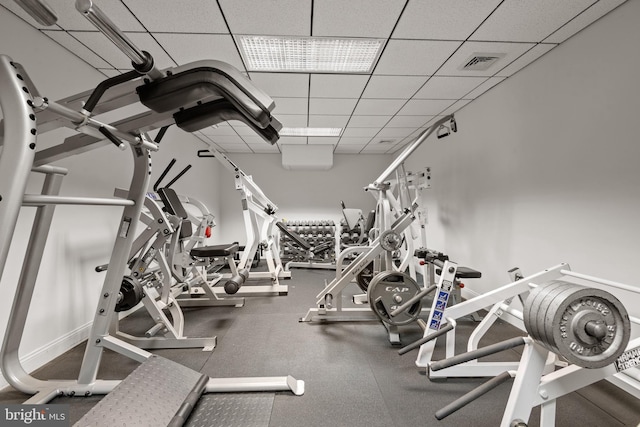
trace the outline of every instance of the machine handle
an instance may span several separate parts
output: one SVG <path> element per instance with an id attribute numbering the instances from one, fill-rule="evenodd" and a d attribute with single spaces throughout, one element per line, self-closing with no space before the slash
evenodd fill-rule
<path id="1" fill-rule="evenodd" d="M 443 408 L 437 411 L 435 414 L 436 419 L 441 420 L 465 406 L 496 387 L 511 378 L 510 372 L 506 371 L 477 387 Z"/>
<path id="2" fill-rule="evenodd" d="M 526 342 L 524 337 L 516 337 L 484 347 L 464 353 L 445 359 L 431 363 L 429 368 L 433 371 L 436 371 L 489 355 L 520 346 L 525 344 Z"/>
<path id="3" fill-rule="evenodd" d="M 417 302 L 432 292 L 437 289 L 438 285 L 433 285 L 421 291 L 404 303 L 388 314 L 392 317 L 394 317 L 400 314 L 406 310 L 411 307 Z"/>
<path id="4" fill-rule="evenodd" d="M 133 70 L 107 79 L 101 82 L 93 91 L 84 105 L 83 108 L 87 113 L 92 113 L 95 107 L 100 99 L 107 89 L 117 85 L 134 79 L 140 76 L 138 72 Z"/>
<path id="5" fill-rule="evenodd" d="M 126 147 L 124 143 L 120 140 L 104 126 L 99 126 L 98 131 L 102 134 L 117 147 L 121 150 L 124 150 Z"/>
<path id="6" fill-rule="evenodd" d="M 454 322 L 448 323 L 444 326 L 443 326 L 436 332 L 428 335 L 398 350 L 398 354 L 403 355 L 412 350 L 419 347 L 424 344 L 445 334 L 455 328 Z"/>

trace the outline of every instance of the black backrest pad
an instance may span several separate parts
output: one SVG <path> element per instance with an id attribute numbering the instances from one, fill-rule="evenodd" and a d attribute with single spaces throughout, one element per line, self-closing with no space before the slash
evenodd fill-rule
<path id="1" fill-rule="evenodd" d="M 249 119 L 230 102 L 224 99 L 220 99 L 195 106 L 175 113 L 173 117 L 177 126 L 182 129 L 188 132 L 193 132 L 225 121 L 236 120 L 243 122 L 250 127 L 266 141 L 273 145 L 279 140 L 279 135 L 276 129 L 271 125 L 262 129 Z M 279 122 L 272 118 L 273 121 Z"/>
<path id="2" fill-rule="evenodd" d="M 188 215 L 177 194 L 174 189 L 168 188 L 158 188 L 158 193 L 165 207 L 170 214 L 175 215 L 183 219 L 187 219 Z"/>
<path id="3" fill-rule="evenodd" d="M 309 243 L 298 234 L 291 230 L 287 227 L 282 222 L 278 221 L 276 225 L 282 232 L 298 244 L 302 248 L 308 250 L 312 247 Z"/>
<path id="4" fill-rule="evenodd" d="M 243 87 L 237 85 L 235 80 L 230 79 L 226 74 L 214 68 L 195 68 L 165 77 L 136 88 L 141 103 L 156 112 L 160 113 L 183 108 L 201 101 L 205 101 L 213 96 L 222 96 L 232 102 L 236 107 L 244 112 L 253 119 L 261 123 L 263 128 L 268 125 L 270 116 L 268 107 L 257 103 Z"/>

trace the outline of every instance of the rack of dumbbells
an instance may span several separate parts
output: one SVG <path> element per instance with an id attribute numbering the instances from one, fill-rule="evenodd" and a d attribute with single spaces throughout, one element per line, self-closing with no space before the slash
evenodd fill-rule
<path id="1" fill-rule="evenodd" d="M 334 220 L 287 220 L 289 221 L 279 223 L 278 227 L 283 231 L 283 225 L 289 232 L 280 232 L 280 250 L 282 260 L 286 262 L 286 270 L 297 267 L 302 268 L 335 268 L 336 240 L 336 226 Z"/>

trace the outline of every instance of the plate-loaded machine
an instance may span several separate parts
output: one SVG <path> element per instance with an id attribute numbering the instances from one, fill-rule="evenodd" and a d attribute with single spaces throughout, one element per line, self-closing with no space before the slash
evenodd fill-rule
<path id="1" fill-rule="evenodd" d="M 54 103 L 41 95 L 22 66 L 4 55 L 0 55 L 0 107 L 3 113 L 0 168 L 0 275 L 4 269 L 21 206 L 36 206 L 37 210 L 13 303 L 0 356 L 3 375 L 13 388 L 33 396 L 27 403 L 45 403 L 59 395 L 84 396 L 110 393 L 85 416 L 93 422 L 104 420 L 102 425 L 113 425 L 116 418 L 139 425 L 181 425 L 203 392 L 286 390 L 302 395 L 305 384 L 289 376 L 258 378 L 212 378 L 123 342 L 109 333 L 133 241 L 148 185 L 150 166 L 150 151 L 158 148 L 148 140 L 144 132 L 173 123 L 189 132 L 218 123 L 232 116 L 249 124 L 265 139 L 272 142 L 278 139 L 279 122 L 270 115 L 274 102 L 231 66 L 217 61 L 204 61 L 164 70 L 155 68 L 150 55 L 140 50 L 90 1 L 79 1 L 75 6 L 132 59 L 134 71 L 108 79 L 95 89 Z M 18 352 L 40 264 L 56 204 L 86 204 L 124 207 L 104 283 L 100 293 L 84 356 L 77 380 L 40 380 L 27 373 L 21 363 Z M 130 144 L 134 168 L 127 199 L 108 199 L 58 196 L 65 169 L 49 165 L 53 161 L 101 146 L 105 139 L 120 147 Z M 102 356 L 106 348 L 142 363 L 131 375 L 122 381 L 96 379 Z M 91 115 L 141 101 L 150 111 L 111 124 L 101 123 Z M 37 135 L 62 126 L 74 129 L 80 133 L 53 147 L 36 152 Z M 46 175 L 42 195 L 25 194 L 27 180 L 32 170 Z M 113 412 L 109 406 L 114 401 L 133 400 L 135 413 Z M 140 399 L 140 390 L 154 390 L 154 399 Z"/>
<path id="2" fill-rule="evenodd" d="M 277 240 L 274 234 L 274 226 L 277 221 L 276 213 L 278 209 L 277 205 L 271 201 L 254 181 L 251 175 L 247 174 L 234 163 L 229 157 L 211 146 L 206 150 L 199 150 L 197 154 L 200 158 L 214 157 L 228 170 L 233 174 L 235 181 L 235 187 L 241 194 L 241 201 L 246 234 L 246 242 L 239 261 L 235 267 L 237 271 L 249 271 L 246 280 L 254 280 L 267 279 L 271 281 L 271 285 L 244 285 L 237 291 L 236 296 L 271 296 L 288 295 L 288 286 L 280 283 L 280 279 L 286 279 L 291 278 L 291 272 L 285 271 L 280 258 Z M 260 248 L 268 267 L 268 271 L 251 271 L 251 264 Z M 239 276 L 233 272 L 223 277 L 227 279 Z M 213 292 L 221 292 L 216 288 Z"/>
<path id="3" fill-rule="evenodd" d="M 541 406 L 540 427 L 554 427 L 558 398 L 604 379 L 610 379 L 618 385 L 621 379 L 626 385 L 635 379 L 637 386 L 640 374 L 637 368 L 640 364 L 640 337 L 631 339 L 631 322 L 640 326 L 640 319 L 629 315 L 620 300 L 603 288 L 615 288 L 640 294 L 640 288 L 565 270 L 559 270 L 564 276 L 551 280 L 547 277 L 537 284 L 527 281 L 526 286 L 531 289 L 524 302 L 523 311 L 518 313 L 512 310 L 510 314 L 519 318 L 528 336 L 514 338 L 429 364 L 432 372 L 452 368 L 507 349 L 524 346 L 520 362 L 512 369 L 506 369 L 485 383 L 435 413 L 437 419 L 443 419 L 511 378 L 514 380 L 501 423 L 501 427 L 526 426 L 533 408 Z M 559 358 L 564 359 L 559 370 L 550 362 Z"/>
<path id="4" fill-rule="evenodd" d="M 336 277 L 317 296 L 316 307 L 310 308 L 305 316 L 299 320 L 304 322 L 321 321 L 362 321 L 381 320 L 388 331 L 388 336 L 391 343 L 400 344 L 398 327 L 417 321 L 424 328 L 424 322 L 419 317 L 422 310 L 422 298 L 436 288 L 422 289 L 415 280 L 415 266 L 413 262 L 413 234 L 409 228 L 416 218 L 415 213 L 418 208 L 418 197 L 408 203 L 393 195 L 389 177 L 395 173 L 404 177 L 404 162 L 430 135 L 437 132 L 449 121 L 452 131 L 457 130 L 453 114 L 440 119 L 423 133 L 398 156 L 376 180 L 365 189 L 373 194 L 377 199 L 375 227 L 377 234 L 370 245 L 347 248 L 340 253 L 336 265 Z M 366 294 L 354 296 L 354 303 L 363 304 L 368 302 L 369 308 L 343 307 L 342 292 L 354 280 Z M 374 274 L 364 288 L 357 277 L 372 266 Z M 439 281 L 454 280 L 455 268 L 452 273 L 444 270 Z M 344 260 L 356 253 L 358 254 L 345 269 L 341 268 Z M 395 262 L 396 255 L 403 250 L 405 252 L 399 265 Z M 402 304 L 403 310 L 395 312 Z M 403 174 L 398 174 L 400 168 Z M 412 274 L 405 273 L 406 269 Z"/>

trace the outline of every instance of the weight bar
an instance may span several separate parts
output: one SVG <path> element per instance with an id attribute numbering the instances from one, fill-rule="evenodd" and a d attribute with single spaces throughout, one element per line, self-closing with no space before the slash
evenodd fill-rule
<path id="1" fill-rule="evenodd" d="M 630 339 L 630 321 L 627 311 L 619 300 L 611 294 L 603 290 L 585 287 L 571 283 L 557 280 L 546 285 L 542 285 L 531 291 L 525 303 L 523 314 L 525 327 L 530 336 L 547 349 L 563 357 L 571 363 L 586 368 L 601 368 L 614 362 L 624 351 Z"/>
<path id="2" fill-rule="evenodd" d="M 429 366 L 431 371 L 437 371 L 472 360 L 481 358 L 482 357 L 520 346 L 525 344 L 525 337 L 516 337 L 490 345 L 435 362 L 432 362 Z"/>
<path id="3" fill-rule="evenodd" d="M 451 319 L 451 323 L 447 323 L 446 325 L 441 325 L 441 328 L 436 332 L 428 335 L 398 350 L 398 355 L 403 355 L 412 350 L 419 347 L 424 344 L 445 334 L 455 328 L 455 322 Z"/>
<path id="4" fill-rule="evenodd" d="M 391 317 L 395 317 L 405 310 L 411 307 L 414 303 L 419 301 L 430 293 L 437 289 L 439 285 L 433 285 L 421 291 L 417 294 L 401 305 L 390 313 L 389 313 Z"/>

